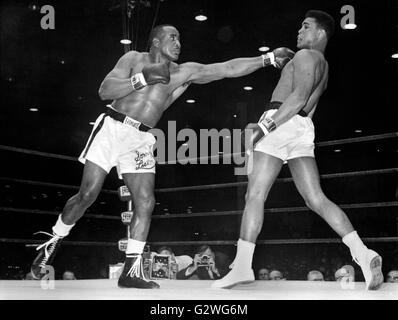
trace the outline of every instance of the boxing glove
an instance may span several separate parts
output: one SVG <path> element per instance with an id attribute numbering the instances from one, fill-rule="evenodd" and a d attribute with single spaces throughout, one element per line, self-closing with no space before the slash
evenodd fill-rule
<path id="1" fill-rule="evenodd" d="M 148 85 L 153 85 L 158 83 L 165 84 L 169 84 L 170 80 L 169 64 L 165 63 L 159 63 L 146 66 L 142 69 L 142 72 L 134 74 L 131 78 L 131 83 L 134 89 L 135 90 L 139 90 Z"/>
<path id="2" fill-rule="evenodd" d="M 256 123 L 249 123 L 243 132 L 242 137 L 242 144 L 245 148 L 246 152 L 255 148 L 256 144 L 264 137 L 269 133 L 276 129 L 276 125 L 272 118 L 265 118 L 262 122 Z"/>
<path id="3" fill-rule="evenodd" d="M 274 50 L 263 55 L 262 54 L 263 60 L 263 66 L 273 65 L 275 68 L 279 69 L 283 69 L 284 66 L 294 57 L 295 53 L 291 50 L 285 47 L 281 47 Z"/>

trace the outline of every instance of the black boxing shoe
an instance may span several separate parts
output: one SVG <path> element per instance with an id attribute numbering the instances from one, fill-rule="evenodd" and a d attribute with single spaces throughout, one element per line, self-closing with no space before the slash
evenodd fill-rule
<path id="1" fill-rule="evenodd" d="M 156 282 L 146 279 L 143 268 L 142 254 L 132 254 L 130 255 L 126 255 L 126 258 L 123 270 L 118 280 L 118 286 L 121 288 L 129 288 L 150 289 L 155 289 L 160 287 Z"/>
<path id="2" fill-rule="evenodd" d="M 31 266 L 31 272 L 33 279 L 38 280 L 42 279 L 46 273 L 44 269 L 46 266 L 50 266 L 52 263 L 56 253 L 62 241 L 63 237 L 57 235 L 44 232 L 36 232 L 38 233 L 42 233 L 47 235 L 51 237 L 47 242 L 45 242 L 36 248 L 39 252 Z"/>

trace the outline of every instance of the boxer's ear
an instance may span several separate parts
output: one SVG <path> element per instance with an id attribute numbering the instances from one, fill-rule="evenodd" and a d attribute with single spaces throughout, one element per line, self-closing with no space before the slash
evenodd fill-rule
<path id="1" fill-rule="evenodd" d="M 318 38 L 319 40 L 323 40 L 327 38 L 327 35 L 325 30 L 323 29 L 318 29 Z"/>
<path id="2" fill-rule="evenodd" d="M 154 38 L 152 41 L 152 45 L 157 48 L 159 48 L 160 42 L 161 41 L 157 38 Z"/>

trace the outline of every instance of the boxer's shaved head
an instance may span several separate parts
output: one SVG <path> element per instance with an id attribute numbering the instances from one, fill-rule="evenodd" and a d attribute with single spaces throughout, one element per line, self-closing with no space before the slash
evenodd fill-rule
<path id="1" fill-rule="evenodd" d="M 150 33 L 148 41 L 148 46 L 151 47 L 153 40 L 156 38 L 160 39 L 165 31 L 166 28 L 169 27 L 175 28 L 173 25 L 169 24 L 163 24 L 161 25 L 155 26 Z"/>

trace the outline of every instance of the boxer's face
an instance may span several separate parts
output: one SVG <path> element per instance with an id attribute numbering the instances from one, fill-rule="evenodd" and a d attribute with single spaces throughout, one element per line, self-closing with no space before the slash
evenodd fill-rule
<path id="1" fill-rule="evenodd" d="M 164 28 L 159 40 L 160 40 L 159 48 L 163 55 L 169 60 L 174 61 L 178 60 L 181 48 L 180 39 L 180 35 L 177 29 L 173 27 L 169 26 L 165 27 Z"/>
<path id="2" fill-rule="evenodd" d="M 318 42 L 320 34 L 319 35 L 320 30 L 318 27 L 316 20 L 313 18 L 306 18 L 303 22 L 301 28 L 298 32 L 297 41 L 297 48 L 302 49 L 307 49 L 311 48 Z"/>

